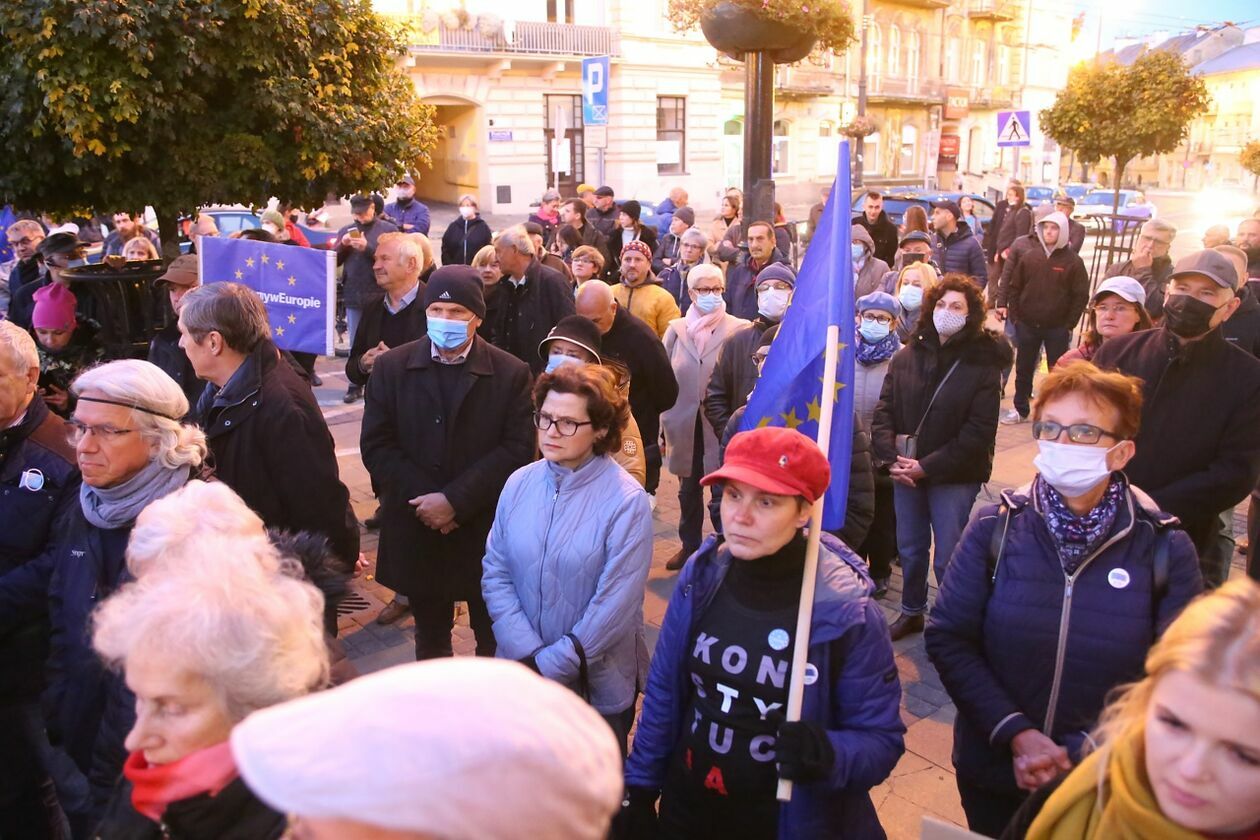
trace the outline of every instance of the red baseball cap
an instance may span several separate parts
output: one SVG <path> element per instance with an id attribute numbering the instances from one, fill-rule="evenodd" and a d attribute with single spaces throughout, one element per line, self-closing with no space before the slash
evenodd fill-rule
<path id="1" fill-rule="evenodd" d="M 719 469 L 701 479 L 699 484 L 707 486 L 720 481 L 741 481 L 770 494 L 801 496 L 812 504 L 825 492 L 830 483 L 831 471 L 829 462 L 813 440 L 796 430 L 782 427 L 764 427 L 735 435 L 727 446 L 724 463 Z"/>

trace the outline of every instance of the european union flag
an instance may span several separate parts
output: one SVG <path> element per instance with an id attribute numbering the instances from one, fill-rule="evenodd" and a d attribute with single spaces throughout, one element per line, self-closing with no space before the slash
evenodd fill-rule
<path id="1" fill-rule="evenodd" d="M 202 283 L 232 281 L 248 286 L 258 293 L 267 309 L 273 340 L 283 350 L 333 355 L 335 303 L 335 253 L 285 244 L 207 236 L 201 238 L 198 245 Z"/>
<path id="2" fill-rule="evenodd" d="M 851 199 L 849 143 L 841 142 L 838 175 L 797 278 L 795 292 L 743 417 L 741 432 L 764 426 L 787 426 L 818 440 L 824 399 L 833 400 L 829 453 L 833 480 L 824 500 L 823 528 L 837 531 L 844 523 L 847 498 L 853 427 L 854 334 L 855 322 L 854 280 L 851 260 L 849 203 Z M 824 372 L 828 327 L 839 326 L 837 384 L 832 394 L 823 394 Z"/>

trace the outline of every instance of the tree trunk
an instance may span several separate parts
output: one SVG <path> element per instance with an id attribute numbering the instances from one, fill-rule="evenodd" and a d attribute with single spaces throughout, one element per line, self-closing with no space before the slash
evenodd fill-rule
<path id="1" fill-rule="evenodd" d="M 168 263 L 180 256 L 179 241 L 179 211 L 171 206 L 154 206 L 161 239 L 161 258 Z"/>
<path id="2" fill-rule="evenodd" d="M 1113 159 L 1116 163 L 1113 190 L 1113 214 L 1118 214 L 1121 185 L 1124 171 L 1130 158 L 1123 158 L 1118 156 Z"/>

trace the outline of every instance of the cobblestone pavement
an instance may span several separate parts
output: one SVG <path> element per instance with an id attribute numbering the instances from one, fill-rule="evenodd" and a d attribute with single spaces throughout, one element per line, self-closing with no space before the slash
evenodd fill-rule
<path id="1" fill-rule="evenodd" d="M 921 819 L 926 815 L 961 825 L 964 821 L 950 761 L 955 710 L 925 652 L 921 633 L 895 643 L 896 662 L 903 683 L 902 716 L 907 727 L 906 752 L 889 779 L 871 793 L 890 840 L 919 837 Z M 362 673 L 410 661 L 414 658 L 414 623 L 410 617 L 387 627 L 373 621 L 392 593 L 373 580 L 361 579 L 354 584 L 356 609 L 340 616 L 340 636 L 349 654 Z M 325 385 L 315 391 L 335 439 L 342 478 L 348 486 L 360 522 L 376 510 L 369 478 L 358 452 L 362 402 L 347 406 L 341 400 L 346 385 L 343 360 L 321 359 L 317 368 Z M 675 529 L 678 516 L 677 481 L 664 472 L 654 515 L 655 551 L 643 608 L 648 648 L 654 646 L 676 576 L 663 567 L 680 546 Z M 994 475 L 981 491 L 977 505 L 992 501 L 1001 490 L 1025 484 L 1033 475 L 1031 463 L 1036 451 L 1027 424 L 999 427 Z M 461 617 L 453 633 L 456 655 L 471 655 L 474 641 L 461 606 Z M 881 606 L 890 621 L 896 617 L 901 585 L 899 570 L 894 567 L 893 582 Z M 374 562 L 377 534 L 364 530 L 363 551 Z M 1239 507 L 1235 522 L 1237 534 L 1245 534 L 1245 504 Z M 1233 575 L 1243 574 L 1242 562 L 1236 554 Z"/>

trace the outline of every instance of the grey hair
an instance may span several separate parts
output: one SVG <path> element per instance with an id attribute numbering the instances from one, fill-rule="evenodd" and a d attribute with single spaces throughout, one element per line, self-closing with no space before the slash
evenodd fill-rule
<path id="1" fill-rule="evenodd" d="M 717 266 L 710 263 L 698 264 L 687 273 L 687 283 L 688 289 L 693 289 L 700 279 L 716 279 L 725 286 L 724 276 L 722 270 Z"/>
<path id="2" fill-rule="evenodd" d="M 1170 223 L 1160 218 L 1153 218 L 1143 223 L 1143 229 L 1148 228 L 1156 232 L 1167 233 L 1171 238 L 1175 238 L 1178 232 L 1176 227 Z"/>
<path id="3" fill-rule="evenodd" d="M 6 233 L 11 234 L 19 234 L 23 233 L 44 236 L 45 232 L 41 224 L 33 219 L 22 219 L 15 222 L 7 228 Z"/>
<path id="4" fill-rule="evenodd" d="M 541 201 L 544 203 L 551 201 L 556 201 L 561 199 L 561 195 L 557 189 L 548 189 L 542 194 Z"/>
<path id="5" fill-rule="evenodd" d="M 706 235 L 701 231 L 695 227 L 691 227 L 680 236 L 680 244 L 695 244 L 699 246 L 703 249 L 707 249 L 709 243 Z"/>
<path id="6" fill-rule="evenodd" d="M 240 353 L 249 353 L 262 341 L 270 338 L 271 332 L 266 309 L 261 299 L 254 290 L 242 284 L 231 282 L 215 282 L 200 286 L 188 292 L 181 301 L 179 320 L 199 345 L 211 331 L 219 332 L 228 348 Z"/>
<path id="7" fill-rule="evenodd" d="M 30 334 L 11 321 L 0 321 L 0 363 L 14 372 L 24 376 L 32 368 L 40 368 L 38 351 L 34 341 Z"/>
<path id="8" fill-rule="evenodd" d="M 415 237 L 422 236 L 422 234 L 410 234 L 399 231 L 393 231 L 379 235 L 377 242 L 377 251 L 383 244 L 395 243 L 398 249 L 398 256 L 402 259 L 414 259 L 418 274 L 426 267 L 425 258 L 421 244 Z"/>
<path id="9" fill-rule="evenodd" d="M 523 225 L 514 225 L 502 231 L 496 241 L 496 245 L 501 244 L 505 247 L 510 248 L 521 254 L 535 256 L 535 249 L 531 238 Z"/>
<path id="10" fill-rule="evenodd" d="M 419 262 L 423 272 L 436 263 L 431 240 L 427 235 L 419 232 L 412 232 L 406 235 L 418 246 L 420 253 L 420 258 Z"/>
<path id="11" fill-rule="evenodd" d="M 137 518 L 127 543 L 126 556 L 128 568 L 137 579 L 208 538 L 246 539 L 255 538 L 266 540 L 264 522 L 224 483 L 193 480 L 178 490 L 147 505 Z M 267 555 L 258 557 L 271 572 L 280 572 L 281 566 Z M 206 558 L 211 563 L 233 563 L 237 558 Z M 187 565 L 187 561 L 179 560 L 180 565 Z"/>
<path id="12" fill-rule="evenodd" d="M 178 553 L 180 562 L 165 562 L 134 582 L 125 585 L 99 607 L 93 617 L 93 645 L 108 664 L 125 669 L 130 662 L 141 660 L 170 668 L 180 668 L 207 680 L 229 718 L 237 723 L 253 711 L 301 696 L 328 684 L 329 663 L 323 628 L 324 597 L 313 585 L 276 569 L 276 551 L 264 537 L 209 536 L 185 544 Z"/>
<path id="13" fill-rule="evenodd" d="M 193 467 L 201 465 L 207 454 L 206 436 L 196 424 L 185 424 L 180 421 L 189 411 L 188 401 L 179 385 L 161 369 L 146 361 L 128 359 L 105 363 L 81 373 L 71 385 L 71 392 L 77 397 L 88 394 L 138 407 L 132 413 L 132 420 L 148 440 L 156 445 L 156 458 L 165 468 Z"/>

